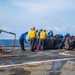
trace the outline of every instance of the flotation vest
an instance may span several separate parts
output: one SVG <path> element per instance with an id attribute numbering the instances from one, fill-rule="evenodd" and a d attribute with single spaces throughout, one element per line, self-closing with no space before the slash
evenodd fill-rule
<path id="1" fill-rule="evenodd" d="M 28 39 L 33 38 L 37 38 L 37 34 L 35 30 L 31 30 L 28 34 Z"/>
<path id="2" fill-rule="evenodd" d="M 45 33 L 43 30 L 40 34 L 40 39 L 46 39 L 47 37 L 46 31 Z"/>

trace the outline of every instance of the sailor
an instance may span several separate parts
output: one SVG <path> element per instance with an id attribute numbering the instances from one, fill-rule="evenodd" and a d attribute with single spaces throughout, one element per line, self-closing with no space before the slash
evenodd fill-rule
<path id="1" fill-rule="evenodd" d="M 42 30 L 41 28 L 38 32 L 38 37 L 40 37 L 40 34 Z"/>
<path id="2" fill-rule="evenodd" d="M 55 36 L 56 40 L 56 44 L 55 49 L 60 49 L 61 48 L 61 44 L 63 37 L 63 35 L 61 34 L 56 34 Z"/>
<path id="3" fill-rule="evenodd" d="M 21 50 L 26 51 L 26 49 L 24 47 L 24 42 L 27 43 L 29 42 L 26 41 L 26 37 L 28 33 L 29 32 L 26 32 L 22 34 L 21 35 L 19 39 L 20 45 L 21 46 Z"/>
<path id="4" fill-rule="evenodd" d="M 53 35 L 53 31 L 49 31 L 48 34 L 48 38 L 52 37 Z"/>
<path id="5" fill-rule="evenodd" d="M 35 50 L 35 46 L 37 37 L 37 33 L 35 29 L 35 27 L 32 27 L 29 33 L 28 34 L 28 40 L 30 41 L 31 45 L 31 52 L 34 52 Z"/>
<path id="6" fill-rule="evenodd" d="M 43 29 L 41 33 L 40 34 L 40 45 L 39 49 L 40 47 L 43 51 L 45 49 L 44 45 L 45 47 L 46 38 L 47 40 L 47 35 L 46 30 Z"/>
<path id="7" fill-rule="evenodd" d="M 70 37 L 70 34 L 68 33 L 65 34 L 67 35 L 64 35 L 61 41 L 61 43 L 59 47 L 59 48 L 63 48 L 64 44 L 65 41 L 67 37 Z"/>

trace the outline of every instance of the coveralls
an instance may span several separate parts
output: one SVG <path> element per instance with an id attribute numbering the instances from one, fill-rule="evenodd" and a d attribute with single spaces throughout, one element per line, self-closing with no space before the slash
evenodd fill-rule
<path id="1" fill-rule="evenodd" d="M 42 32 L 40 34 L 40 47 L 43 51 L 45 48 L 45 43 L 47 36 L 46 31 L 42 30 Z"/>
<path id="2" fill-rule="evenodd" d="M 21 50 L 25 51 L 24 46 L 24 42 L 27 43 L 26 41 L 26 37 L 28 33 L 29 32 L 26 32 L 22 34 L 19 39 L 20 44 L 21 48 Z"/>
<path id="3" fill-rule="evenodd" d="M 31 30 L 28 34 L 28 40 L 30 40 L 31 46 L 31 52 L 34 52 L 35 50 L 35 46 L 37 39 L 36 41 L 37 37 L 37 33 L 35 29 L 31 29 Z"/>

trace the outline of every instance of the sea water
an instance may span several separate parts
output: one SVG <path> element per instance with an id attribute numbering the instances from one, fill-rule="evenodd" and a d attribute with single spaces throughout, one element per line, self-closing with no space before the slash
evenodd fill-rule
<path id="1" fill-rule="evenodd" d="M 0 45 L 5 46 L 12 46 L 14 44 L 14 40 L 12 39 L 1 39 L 0 41 Z M 18 38 L 15 42 L 15 46 L 20 46 L 19 40 Z M 24 44 L 25 46 L 29 46 L 29 44 L 25 43 Z"/>

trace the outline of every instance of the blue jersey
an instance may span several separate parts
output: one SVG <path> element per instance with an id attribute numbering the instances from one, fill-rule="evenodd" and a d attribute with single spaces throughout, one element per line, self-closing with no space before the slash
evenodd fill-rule
<path id="1" fill-rule="evenodd" d="M 48 32 L 48 36 L 53 36 L 53 33 Z"/>
<path id="2" fill-rule="evenodd" d="M 26 35 L 28 34 L 23 33 L 20 37 L 20 39 L 22 39 L 26 40 Z"/>
<path id="3" fill-rule="evenodd" d="M 62 42 L 64 42 L 66 38 L 66 35 L 64 35 L 62 39 Z"/>
<path id="4" fill-rule="evenodd" d="M 40 31 L 38 31 L 38 35 L 40 38 Z"/>
<path id="5" fill-rule="evenodd" d="M 57 34 L 57 36 L 63 38 L 63 35 L 61 34 Z"/>

